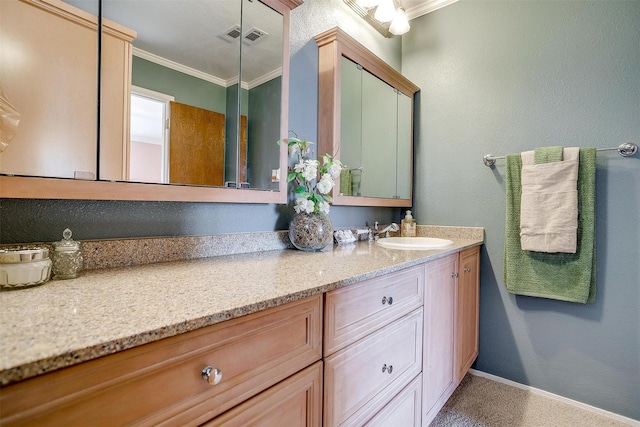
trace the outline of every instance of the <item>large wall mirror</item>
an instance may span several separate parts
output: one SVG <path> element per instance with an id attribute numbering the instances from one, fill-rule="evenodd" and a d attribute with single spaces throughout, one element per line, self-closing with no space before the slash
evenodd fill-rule
<path id="1" fill-rule="evenodd" d="M 334 153 L 345 165 L 340 177 L 340 184 L 333 189 L 333 204 L 363 206 L 387 206 L 410 207 L 412 203 L 413 151 L 413 99 L 419 88 L 340 29 L 334 28 L 315 37 L 319 47 L 319 124 L 318 135 L 319 151 Z"/>
<path id="2" fill-rule="evenodd" d="M 55 54 L 41 60 L 41 69 L 29 71 L 42 80 L 42 70 L 54 64 L 61 77 L 41 86 L 56 87 L 53 95 L 34 99 L 49 121 L 32 131 L 35 116 L 22 107 L 23 93 L 12 90 L 17 77 L 8 80 L 4 64 L 0 76 L 5 94 L 22 113 L 18 134 L 0 157 L 1 197 L 24 197 L 245 202 L 286 202 L 286 182 L 277 179 L 277 171 L 286 166 L 286 147 L 279 147 L 275 142 L 287 134 L 289 10 L 302 2 L 297 0 L 41 0 L 2 0 L 2 41 L 20 39 L 23 33 L 39 32 L 39 39 L 52 39 L 51 26 L 28 18 L 34 28 L 4 28 L 4 21 L 10 21 L 12 15 L 29 11 L 30 16 L 41 15 L 60 25 L 58 40 L 49 42 L 63 52 L 76 44 L 86 45 L 81 53 L 71 53 L 68 61 L 55 61 Z M 99 126 L 97 119 L 97 14 L 102 7 L 101 80 Z M 81 104 L 77 103 L 75 86 L 79 75 L 86 76 Z M 53 133 L 51 122 L 56 123 L 67 134 Z M 56 195 L 39 191 L 43 186 L 57 191 Z M 61 180 L 28 178 L 23 176 L 66 178 Z M 35 154 L 42 162 L 29 160 Z M 84 67 L 77 69 L 78 56 Z M 78 35 L 77 26 L 85 29 Z M 97 128 L 100 136 L 97 149 Z"/>

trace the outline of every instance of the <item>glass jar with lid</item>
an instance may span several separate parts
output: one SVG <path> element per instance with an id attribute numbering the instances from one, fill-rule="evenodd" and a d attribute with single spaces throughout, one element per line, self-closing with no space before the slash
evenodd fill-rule
<path id="1" fill-rule="evenodd" d="M 0 289 L 7 290 L 38 285 L 44 283 L 49 280 L 51 272 L 52 262 L 49 256 L 49 249 L 35 246 L 23 246 L 5 249 L 0 249 Z"/>
<path id="2" fill-rule="evenodd" d="M 80 242 L 75 241 L 71 238 L 72 234 L 71 230 L 67 228 L 63 233 L 63 240 L 52 243 L 54 249 L 52 254 L 53 264 L 53 279 L 70 279 L 78 277 L 79 271 L 81 270 L 83 261 Z"/>

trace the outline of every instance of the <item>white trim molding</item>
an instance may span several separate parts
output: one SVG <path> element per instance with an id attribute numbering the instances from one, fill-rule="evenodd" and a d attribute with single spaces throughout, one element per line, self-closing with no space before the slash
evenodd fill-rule
<path id="1" fill-rule="evenodd" d="M 217 77 L 186 66 L 148 52 L 135 47 L 133 47 L 133 55 L 168 68 L 187 74 L 223 87 L 227 87 L 227 81 Z"/>
<path id="2" fill-rule="evenodd" d="M 473 375 L 495 381 L 504 384 L 528 391 L 534 394 L 538 395 L 557 401 L 582 409 L 619 422 L 625 423 L 634 427 L 640 427 L 640 421 L 636 420 L 599 408 L 571 399 L 536 388 L 516 382 L 491 374 L 473 369 L 469 369 L 469 373 Z"/>
<path id="3" fill-rule="evenodd" d="M 451 4 L 456 2 L 459 0 L 427 0 L 419 3 L 419 5 L 406 9 L 407 16 L 409 20 L 416 18 Z"/>

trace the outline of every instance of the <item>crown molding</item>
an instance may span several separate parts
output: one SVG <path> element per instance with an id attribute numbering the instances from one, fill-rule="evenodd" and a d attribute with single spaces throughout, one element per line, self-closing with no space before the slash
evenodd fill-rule
<path id="1" fill-rule="evenodd" d="M 411 20 L 446 6 L 456 2 L 459 0 L 428 0 L 421 3 L 419 5 L 406 9 L 407 16 L 409 20 Z"/>

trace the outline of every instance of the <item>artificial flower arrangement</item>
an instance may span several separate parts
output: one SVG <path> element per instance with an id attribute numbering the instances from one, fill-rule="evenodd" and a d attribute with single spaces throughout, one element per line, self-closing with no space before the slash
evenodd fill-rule
<path id="1" fill-rule="evenodd" d="M 287 182 L 295 181 L 296 185 L 293 191 L 297 197 L 295 201 L 294 209 L 296 213 L 321 213 L 328 214 L 330 207 L 329 202 L 333 201 L 329 194 L 334 186 L 336 178 L 340 176 L 342 168 L 342 163 L 329 154 L 323 154 L 321 166 L 319 160 L 310 159 L 308 155 L 312 153 L 311 147 L 312 143 L 296 136 L 287 140 L 289 156 L 298 156 L 298 162 L 292 167 L 288 168 Z"/>

